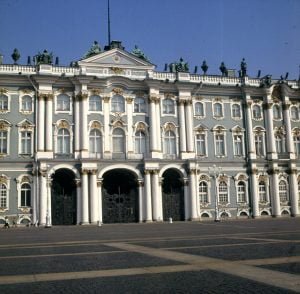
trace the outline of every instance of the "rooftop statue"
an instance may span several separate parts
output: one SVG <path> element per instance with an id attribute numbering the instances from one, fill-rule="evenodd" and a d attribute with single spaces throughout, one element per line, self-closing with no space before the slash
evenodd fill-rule
<path id="1" fill-rule="evenodd" d="M 137 45 L 134 46 L 136 47 L 132 50 L 131 54 L 132 54 L 141 59 L 145 61 L 148 61 L 149 63 L 149 60 L 145 54 L 139 49 Z"/>
<path id="2" fill-rule="evenodd" d="M 201 69 L 203 70 L 204 76 L 207 72 L 208 68 L 208 66 L 205 60 L 204 60 L 202 64 Z"/>
<path id="3" fill-rule="evenodd" d="M 245 58 L 243 58 L 241 62 L 241 68 L 240 73 L 241 77 L 245 77 L 247 74 L 247 63 L 245 62 Z"/>
<path id="4" fill-rule="evenodd" d="M 18 59 L 19 61 L 20 55 L 20 54 L 17 48 L 15 48 L 11 56 L 14 61 L 14 64 L 17 64 Z"/>
<path id="5" fill-rule="evenodd" d="M 99 53 L 101 53 L 101 49 L 99 43 L 96 41 L 94 41 L 93 45 L 91 47 L 86 53 L 83 57 L 84 59 L 87 58 L 88 58 L 95 55 Z"/>
<path id="6" fill-rule="evenodd" d="M 170 73 L 171 72 L 189 72 L 189 67 L 187 62 L 184 62 L 183 58 L 180 58 L 179 62 L 177 64 L 176 62 L 169 64 Z"/>
<path id="7" fill-rule="evenodd" d="M 45 49 L 42 54 L 41 52 L 40 54 L 40 52 L 33 58 L 35 59 L 35 63 L 36 65 L 43 64 L 52 64 L 53 62 L 53 54 L 51 53 L 47 53 L 49 52 Z"/>
<path id="8" fill-rule="evenodd" d="M 222 74 L 222 76 L 228 76 L 228 71 L 227 67 L 226 67 L 224 62 L 222 62 L 219 68 Z"/>

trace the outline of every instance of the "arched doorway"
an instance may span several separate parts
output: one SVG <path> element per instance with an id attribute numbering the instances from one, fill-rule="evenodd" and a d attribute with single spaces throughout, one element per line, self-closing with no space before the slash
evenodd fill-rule
<path id="1" fill-rule="evenodd" d="M 106 172 L 103 176 L 103 223 L 121 223 L 138 222 L 138 192 L 136 176 L 131 172 L 125 169 L 117 169 Z"/>
<path id="2" fill-rule="evenodd" d="M 184 198 L 183 183 L 180 174 L 174 169 L 169 169 L 163 173 L 162 177 L 163 177 L 162 191 L 163 205 L 163 217 L 166 222 L 170 218 L 175 221 L 180 221 L 184 220 Z"/>
<path id="3" fill-rule="evenodd" d="M 76 224 L 76 194 L 75 177 L 72 171 L 65 169 L 58 169 L 52 177 L 51 205 L 52 219 L 52 225 L 72 225 Z"/>

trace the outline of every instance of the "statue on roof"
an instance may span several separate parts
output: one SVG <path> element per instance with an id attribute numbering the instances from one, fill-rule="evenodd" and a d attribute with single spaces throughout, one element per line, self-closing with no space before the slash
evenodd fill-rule
<path id="1" fill-rule="evenodd" d="M 240 73 L 241 77 L 245 77 L 247 74 L 247 63 L 245 62 L 245 58 L 243 58 L 241 62 L 240 68 L 241 67 Z"/>
<path id="2" fill-rule="evenodd" d="M 227 78 L 228 74 L 228 70 L 227 67 L 226 67 L 224 62 L 222 62 L 219 68 L 222 74 L 222 76 L 226 76 Z"/>
<path id="3" fill-rule="evenodd" d="M 132 50 L 131 54 L 132 54 L 141 59 L 145 61 L 148 61 L 149 63 L 149 60 L 145 54 L 139 49 L 137 45 L 134 46 L 136 47 Z"/>
<path id="4" fill-rule="evenodd" d="M 183 60 L 183 58 L 180 58 L 179 62 L 174 62 L 170 64 L 169 65 L 170 72 L 189 72 L 189 68 L 188 63 Z"/>
<path id="5" fill-rule="evenodd" d="M 99 53 L 101 53 L 101 49 L 99 43 L 96 41 L 94 41 L 93 45 L 91 47 L 86 53 L 83 58 L 86 59 L 84 58 L 88 58 L 95 55 Z"/>
<path id="6" fill-rule="evenodd" d="M 53 56 L 52 52 L 50 53 L 45 49 L 42 54 L 41 52 L 40 54 L 40 52 L 35 56 L 34 57 L 35 63 L 36 65 L 43 64 L 52 64 L 53 62 Z"/>

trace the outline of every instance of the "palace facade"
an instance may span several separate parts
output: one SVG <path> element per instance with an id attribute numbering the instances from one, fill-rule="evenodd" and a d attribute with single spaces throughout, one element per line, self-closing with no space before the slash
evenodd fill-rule
<path id="1" fill-rule="evenodd" d="M 171 218 L 175 221 L 251 217 L 299 216 L 300 172 L 300 92 L 299 81 L 275 80 L 268 76 L 261 78 L 249 78 L 245 72 L 236 77 L 234 73 L 220 75 L 192 74 L 185 65 L 177 64 L 170 66 L 170 72 L 160 72 L 141 54 L 126 52 L 119 42 L 114 42 L 103 51 L 91 52 L 83 59 L 69 67 L 53 65 L 50 59 L 42 58 L 34 65 L 0 64 L 0 224 L 8 218 L 10 223 L 25 224 L 55 225 L 166 221 Z"/>

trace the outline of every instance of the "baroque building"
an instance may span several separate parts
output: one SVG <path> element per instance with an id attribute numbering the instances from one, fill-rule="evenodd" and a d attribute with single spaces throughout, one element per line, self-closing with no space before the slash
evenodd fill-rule
<path id="1" fill-rule="evenodd" d="M 299 216 L 300 174 L 300 91 L 299 82 L 286 80 L 272 80 L 270 76 L 262 78 L 251 78 L 247 76 L 245 67 L 241 69 L 239 78 L 223 69 L 220 76 L 206 74 L 205 67 L 203 75 L 190 73 L 182 58 L 179 63 L 170 65 L 170 72 L 158 72 L 137 47 L 130 53 L 124 50 L 120 42 L 113 41 L 104 51 L 94 47 L 79 61 L 68 67 L 53 65 L 47 52 L 41 54 L 34 65 L 0 64 L 0 224 L 8 218 L 11 223 L 48 225 L 167 221 L 171 218 L 176 221 L 226 218 Z"/>

